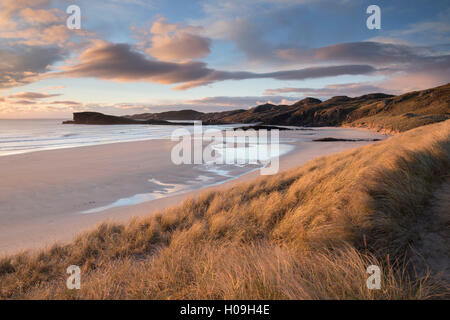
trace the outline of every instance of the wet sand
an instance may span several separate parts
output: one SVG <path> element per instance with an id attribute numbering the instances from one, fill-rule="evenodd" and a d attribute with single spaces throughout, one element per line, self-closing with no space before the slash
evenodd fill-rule
<path id="1" fill-rule="evenodd" d="M 167 140 L 149 140 L 147 141 L 116 143 L 103 145 L 44 151 L 0 157 L 0 255 L 26 249 L 43 248 L 57 242 L 66 242 L 72 240 L 74 236 L 105 221 L 125 222 L 134 217 L 149 215 L 153 212 L 174 205 L 207 189 L 223 189 L 237 183 L 255 178 L 261 174 L 258 169 L 244 175 L 246 168 L 227 169 L 229 175 L 223 175 L 220 171 L 210 170 L 202 165 L 174 165 L 170 157 L 172 148 L 177 143 Z M 362 141 L 356 142 L 311 142 L 315 138 L 328 137 L 352 139 L 356 138 L 369 139 L 378 138 L 383 140 L 386 136 L 365 130 L 341 128 L 316 128 L 315 130 L 287 131 L 280 132 L 281 142 L 295 147 L 293 151 L 280 158 L 280 171 L 299 166 L 319 156 L 335 153 L 375 142 Z M 231 177 L 241 175 L 235 179 Z"/>

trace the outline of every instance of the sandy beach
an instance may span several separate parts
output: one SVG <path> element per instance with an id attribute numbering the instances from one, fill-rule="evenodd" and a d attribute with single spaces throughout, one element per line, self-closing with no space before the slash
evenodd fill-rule
<path id="1" fill-rule="evenodd" d="M 170 158 L 171 150 L 176 143 L 169 140 L 148 140 L 150 141 L 129 142 L 36 152 L 0 157 L 0 255 L 28 249 L 43 248 L 57 242 L 67 242 L 82 231 L 92 228 L 104 221 L 126 222 L 129 218 L 152 214 L 155 210 L 167 208 L 206 189 L 225 188 L 235 183 L 252 179 L 260 174 L 259 170 L 246 173 L 238 168 L 227 176 L 213 170 L 206 170 L 204 165 L 174 165 Z M 284 131 L 280 133 L 282 142 L 296 147 L 290 152 L 280 158 L 280 171 L 301 165 L 314 158 L 361 146 L 372 142 L 365 141 L 355 142 L 311 142 L 320 137 L 375 139 L 385 139 L 387 136 L 360 129 L 338 128 L 317 128 L 310 131 Z"/>

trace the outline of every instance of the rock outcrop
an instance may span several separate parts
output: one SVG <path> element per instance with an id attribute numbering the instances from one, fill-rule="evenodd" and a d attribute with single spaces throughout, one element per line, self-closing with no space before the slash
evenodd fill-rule
<path id="1" fill-rule="evenodd" d="M 78 112 L 73 114 L 73 121 L 64 121 L 63 124 L 73 124 L 96 125 L 117 125 L 140 124 L 163 125 L 189 125 L 192 123 L 173 123 L 163 120 L 152 119 L 143 121 L 131 119 L 126 117 L 122 117 L 102 114 L 97 112 Z"/>
<path id="2" fill-rule="evenodd" d="M 187 109 L 185 110 L 176 111 L 172 111 L 157 113 L 150 113 L 138 114 L 125 117 L 136 120 L 150 120 L 154 119 L 159 120 L 199 120 L 204 114 L 203 112 L 199 112 L 194 110 Z"/>
<path id="3" fill-rule="evenodd" d="M 180 123 L 171 123 L 165 120 L 201 120 L 204 125 L 243 123 L 265 125 L 300 126 L 310 127 L 321 126 L 351 126 L 371 128 L 388 133 L 401 132 L 420 126 L 450 119 L 450 84 L 421 91 L 412 92 L 397 96 L 380 93 L 367 94 L 359 97 L 336 96 L 324 101 L 313 98 L 306 98 L 291 105 L 276 105 L 267 103 L 252 108 L 210 113 L 204 113 L 192 110 L 173 111 L 158 113 L 148 113 L 122 117 L 110 116 L 94 112 L 88 112 L 74 113 L 74 120 L 65 123 L 90 124 L 141 124 L 180 125 Z M 188 125 L 193 123 L 182 123 Z"/>

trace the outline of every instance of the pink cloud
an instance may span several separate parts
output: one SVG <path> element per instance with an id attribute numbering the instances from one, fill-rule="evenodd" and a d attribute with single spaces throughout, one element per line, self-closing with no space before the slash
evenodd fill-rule
<path id="1" fill-rule="evenodd" d="M 145 52 L 151 56 L 160 60 L 176 62 L 184 62 L 205 57 L 210 53 L 211 40 L 205 37 L 201 36 L 203 30 L 201 27 L 197 27 L 181 24 L 168 23 L 165 18 L 159 17 L 152 25 L 149 32 L 141 31 L 141 46 L 145 48 Z"/>
<path id="2" fill-rule="evenodd" d="M 44 99 L 57 96 L 60 96 L 60 94 L 52 94 L 33 92 L 20 92 L 22 93 L 12 94 L 14 95 L 9 95 L 8 98 L 13 99 L 20 99 L 35 100 Z"/>
<path id="3" fill-rule="evenodd" d="M 341 75 L 351 75 L 370 74 L 377 70 L 367 65 L 351 65 L 327 66 L 262 73 L 258 73 L 242 71 L 222 71 L 209 68 L 205 63 L 197 62 L 190 62 L 180 63 L 150 60 L 143 54 L 135 50 L 128 44 L 114 44 L 101 41 L 96 41 L 92 47 L 83 52 L 80 56 L 80 62 L 73 66 L 67 67 L 61 72 L 50 74 L 54 76 L 67 77 L 91 77 L 128 82 L 143 81 L 154 82 L 164 84 L 181 84 L 174 89 L 183 90 L 219 81 L 269 78 L 283 80 L 301 80 L 311 78 L 317 78 Z"/>

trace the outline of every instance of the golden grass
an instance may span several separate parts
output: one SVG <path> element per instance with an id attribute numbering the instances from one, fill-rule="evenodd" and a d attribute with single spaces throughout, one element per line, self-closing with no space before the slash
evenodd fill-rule
<path id="1" fill-rule="evenodd" d="M 378 115 L 363 117 L 345 125 L 345 126 L 362 127 L 371 129 L 376 131 L 388 133 L 396 133 L 408 131 L 414 128 L 443 121 L 450 119 L 450 114 L 444 114 L 418 115 L 417 114 L 407 113 L 400 115 Z"/>
<path id="2" fill-rule="evenodd" d="M 195 199 L 190 199 L 178 206 L 159 212 L 148 218 L 136 219 L 125 225 L 102 224 L 97 230 L 80 235 L 73 243 L 44 250 L 38 254 L 24 253 L 0 259 L 0 298 L 89 299 L 385 299 L 423 299 L 448 297 L 448 283 L 438 277 L 439 270 L 416 269 L 411 261 L 416 247 L 420 249 L 421 241 L 417 231 L 422 227 L 424 215 L 434 211 L 431 207 L 438 206 L 440 218 L 449 221 L 450 210 L 442 210 L 442 205 L 448 204 L 448 194 L 435 199 L 434 193 L 448 177 L 450 164 L 450 121 L 411 130 L 379 143 L 314 160 L 299 168 L 236 186 L 224 191 L 202 193 Z M 70 265 L 79 265 L 82 271 L 82 290 L 65 290 L 66 268 Z M 367 290 L 365 269 L 372 264 L 379 265 L 383 272 L 381 290 Z"/>
<path id="3" fill-rule="evenodd" d="M 91 272 L 83 280 L 83 291 L 81 296 L 76 292 L 70 291 L 57 283 L 47 284 L 27 295 L 27 298 L 61 298 L 68 299 L 81 297 L 86 299 L 246 299 L 383 299 L 432 298 L 438 286 L 428 284 L 429 279 L 412 280 L 400 274 L 395 274 L 392 268 L 386 268 L 383 275 L 382 290 L 368 290 L 365 283 L 367 276 L 365 272 L 368 265 L 383 264 L 372 256 L 364 256 L 351 247 L 332 251 L 326 251 L 300 255 L 294 250 L 269 244 L 264 241 L 253 244 L 231 243 L 220 244 L 208 242 L 185 247 L 171 246 L 159 250 L 156 259 L 137 259 L 128 257 L 109 263 L 103 268 Z"/>
<path id="4" fill-rule="evenodd" d="M 450 83 L 437 87 L 420 91 L 411 92 L 383 101 L 372 103 L 364 104 L 349 115 L 345 125 L 370 128 L 378 131 L 394 133 L 403 132 L 418 127 L 448 120 L 450 119 Z"/>

